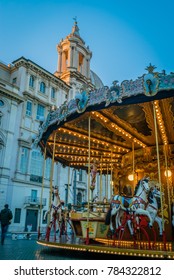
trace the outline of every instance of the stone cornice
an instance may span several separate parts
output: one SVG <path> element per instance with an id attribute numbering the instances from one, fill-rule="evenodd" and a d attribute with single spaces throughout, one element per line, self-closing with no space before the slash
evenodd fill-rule
<path id="1" fill-rule="evenodd" d="M 38 103 L 45 105 L 43 106 L 48 106 L 52 105 L 48 102 L 44 101 L 36 96 L 34 96 L 28 92 L 26 91 L 23 92 L 24 98 L 25 96 L 29 97 L 34 101 L 40 102 Z"/>
<path id="2" fill-rule="evenodd" d="M 5 88 L 0 86 L 0 93 L 6 97 L 8 97 L 13 100 L 17 101 L 17 103 L 25 102 L 24 101 L 24 99 L 20 96 L 13 92 L 12 92 Z"/>
<path id="3" fill-rule="evenodd" d="M 13 63 L 15 66 L 17 68 L 22 66 L 28 69 L 30 69 L 34 71 L 40 75 L 43 76 L 49 80 L 51 80 L 57 84 L 58 84 L 59 87 L 63 89 L 67 92 L 69 91 L 70 87 L 70 86 L 65 83 L 65 82 L 61 80 L 53 74 L 49 72 L 43 68 L 32 61 L 28 59 L 24 58 L 26 57 L 22 57 L 14 61 L 13 62 Z"/>

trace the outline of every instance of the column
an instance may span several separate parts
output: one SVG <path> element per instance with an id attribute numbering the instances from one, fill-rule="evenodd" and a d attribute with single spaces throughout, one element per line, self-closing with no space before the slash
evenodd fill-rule
<path id="1" fill-rule="evenodd" d="M 62 70 L 62 51 L 59 51 L 58 56 L 59 56 L 58 59 L 58 72 L 60 72 L 61 74 Z"/>

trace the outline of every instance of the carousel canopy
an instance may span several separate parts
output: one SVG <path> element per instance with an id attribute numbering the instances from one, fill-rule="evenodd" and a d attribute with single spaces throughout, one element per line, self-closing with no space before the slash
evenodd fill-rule
<path id="1" fill-rule="evenodd" d="M 104 87 L 95 91 L 90 92 L 85 87 L 78 93 L 74 99 L 49 113 L 45 122 L 41 124 L 38 137 L 34 142 L 40 146 L 42 150 L 46 147 L 48 157 L 52 157 L 54 152 L 54 159 L 62 164 L 77 168 L 86 169 L 88 165 L 89 156 L 90 154 L 90 162 L 96 161 L 102 165 L 103 171 L 110 170 L 114 166 L 118 169 L 129 168 L 132 164 L 132 154 L 135 153 L 135 167 L 141 169 L 146 162 L 156 162 L 156 143 L 159 148 L 160 160 L 164 161 L 164 154 L 163 149 L 167 146 L 168 159 L 173 162 L 174 155 L 174 73 L 166 75 L 164 71 L 161 73 L 154 72 L 155 67 L 150 64 L 147 68 L 148 73 L 134 81 L 123 81 L 119 86 L 118 81 L 114 81 L 111 87 Z"/>

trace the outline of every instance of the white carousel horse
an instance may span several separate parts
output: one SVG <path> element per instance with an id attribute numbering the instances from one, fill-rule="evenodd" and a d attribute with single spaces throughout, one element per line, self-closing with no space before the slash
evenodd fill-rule
<path id="1" fill-rule="evenodd" d="M 152 226 L 154 222 L 157 222 L 159 229 L 159 234 L 161 235 L 163 234 L 162 223 L 162 218 L 158 216 L 158 211 L 160 207 L 159 202 L 160 196 L 160 192 L 157 188 L 155 185 L 155 187 L 151 187 L 148 196 L 148 202 L 147 206 L 145 210 L 148 211 L 149 211 L 150 214 L 152 219 Z M 117 227 L 121 226 L 122 222 L 121 222 L 123 214 L 124 214 L 124 210 L 119 209 L 121 210 L 117 213 L 117 218 L 116 216 L 117 222 Z M 133 234 L 133 230 L 132 226 L 131 215 L 129 215 L 129 220 L 127 217 L 127 222 L 131 235 Z M 139 222 L 138 219 L 137 222 Z M 127 216 L 128 218 L 128 215 Z"/>
<path id="2" fill-rule="evenodd" d="M 148 201 L 148 194 L 150 190 L 148 182 L 149 182 L 149 178 L 143 178 L 143 179 L 139 181 L 135 189 L 134 196 L 131 198 L 119 195 L 114 196 L 113 200 L 112 201 L 110 215 L 111 213 L 110 228 L 113 232 L 114 230 L 112 220 L 112 216 L 116 215 L 115 220 L 115 226 L 117 230 L 121 224 L 120 220 L 121 215 L 122 217 L 123 211 L 129 212 L 131 216 L 132 215 L 135 215 L 138 224 L 138 215 L 143 215 L 148 217 L 149 219 L 149 226 L 152 227 L 152 219 L 149 213 L 146 209 L 146 208 Z M 133 234 L 133 230 L 131 224 L 131 219 L 128 219 L 127 222 L 131 234 Z"/>
<path id="3" fill-rule="evenodd" d="M 146 208 L 147 212 L 148 210 L 152 218 L 152 225 L 155 222 L 157 222 L 159 229 L 159 234 L 162 235 L 163 233 L 162 222 L 162 218 L 158 216 L 158 211 L 160 207 L 159 202 L 161 192 L 156 187 L 154 187 L 151 188 L 148 196 L 148 200 L 149 202 Z M 162 194 L 163 196 L 163 193 Z"/>
<path id="4" fill-rule="evenodd" d="M 53 199 L 49 210 L 45 213 L 44 218 L 45 220 L 49 212 L 50 214 L 50 222 L 47 228 L 46 239 L 49 241 L 50 232 L 52 227 L 54 228 L 54 240 L 56 240 L 56 221 L 58 225 L 58 230 L 60 230 L 60 226 L 62 218 L 62 206 L 59 194 L 58 187 L 55 187 L 53 190 Z"/>

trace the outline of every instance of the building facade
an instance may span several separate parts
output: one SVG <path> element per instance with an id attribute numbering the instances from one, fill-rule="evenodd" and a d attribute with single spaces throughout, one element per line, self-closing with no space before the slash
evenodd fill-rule
<path id="1" fill-rule="evenodd" d="M 2 209 L 5 203 L 8 203 L 14 215 L 9 231 L 28 231 L 28 226 L 32 226 L 32 231 L 36 231 L 41 220 L 41 230 L 47 225 L 43 219 L 44 213 L 48 210 L 49 198 L 51 159 L 48 158 L 44 161 L 43 155 L 39 148 L 33 147 L 33 142 L 38 133 L 40 123 L 45 119 L 49 111 L 72 99 L 84 86 L 90 89 L 98 88 L 103 86 L 102 82 L 96 74 L 90 70 L 90 60 L 93 54 L 80 36 L 77 22 L 75 22 L 71 33 L 57 45 L 58 55 L 58 62 L 57 71 L 53 74 L 41 67 L 31 60 L 21 57 L 10 64 L 0 63 L 0 209 Z M 53 185 L 59 185 L 61 199 L 67 203 L 80 204 L 87 199 L 87 177 L 85 171 L 65 168 L 58 162 L 54 164 L 54 172 Z M 41 202 L 41 191 L 42 187 L 44 188 L 43 197 Z M 69 183 L 70 190 L 67 189 Z"/>

